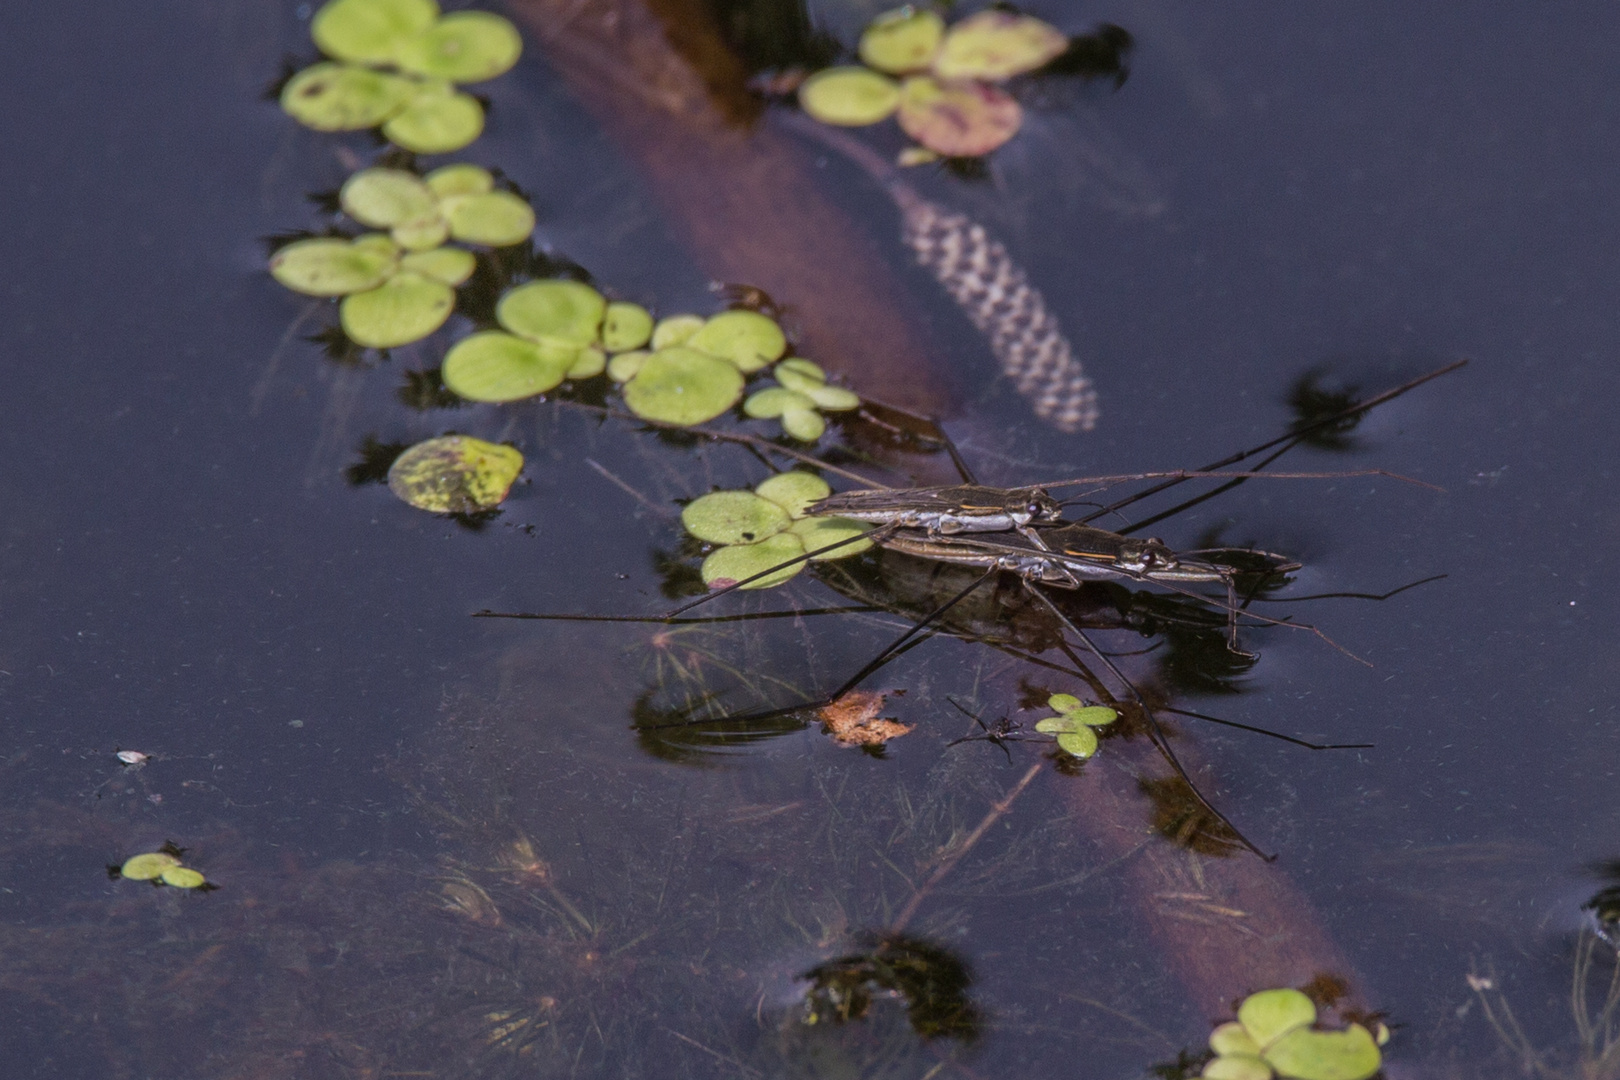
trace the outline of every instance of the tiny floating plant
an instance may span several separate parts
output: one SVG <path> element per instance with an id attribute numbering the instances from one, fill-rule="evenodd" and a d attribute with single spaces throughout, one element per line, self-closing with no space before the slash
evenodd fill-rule
<path id="1" fill-rule="evenodd" d="M 158 851 L 138 854 L 129 858 L 119 865 L 108 865 L 108 877 L 150 882 L 155 886 L 164 886 L 210 892 L 220 887 L 208 881 L 202 873 L 181 863 L 186 850 L 167 840 Z"/>
<path id="2" fill-rule="evenodd" d="M 902 164 L 915 164 L 939 158 L 973 158 L 989 153 L 1013 137 L 1022 125 L 1022 107 L 998 84 L 1046 66 L 1069 49 L 1069 39 L 1053 26 L 1029 16 L 996 9 L 976 13 L 948 28 L 939 13 L 907 6 L 880 15 L 863 31 L 858 49 L 863 64 L 832 67 L 810 76 L 799 89 L 800 106 L 814 119 L 840 126 L 866 126 L 896 116 L 902 130 L 921 146 L 902 153 Z"/>
<path id="3" fill-rule="evenodd" d="M 808 561 L 834 560 L 855 555 L 871 547 L 870 541 L 854 539 L 870 529 L 866 524 L 839 517 L 806 517 L 807 507 L 831 494 L 826 482 L 811 473 L 795 470 L 770 477 L 750 491 L 718 491 L 699 497 L 683 509 L 680 520 L 688 533 L 697 539 L 717 546 L 705 559 L 700 570 L 704 583 L 711 588 L 723 588 L 761 574 L 765 575 L 739 586 L 744 589 L 760 589 L 782 584 L 798 574 Z M 806 553 L 834 545 L 842 545 L 805 559 Z"/>
<path id="4" fill-rule="evenodd" d="M 489 80 L 509 70 L 521 55 L 521 38 L 508 19 L 488 12 L 464 11 L 442 15 L 435 0 L 332 0 L 313 16 L 311 31 L 315 43 L 329 59 L 304 68 L 289 80 L 280 94 L 281 108 L 304 125 L 320 131 L 349 131 L 380 127 L 383 135 L 400 147 L 419 153 L 446 153 L 466 147 L 482 133 L 484 109 L 477 99 L 457 89 L 457 85 Z"/>
<path id="5" fill-rule="evenodd" d="M 369 168 L 353 174 L 340 190 L 340 205 L 349 218 L 364 226 L 389 230 L 355 237 L 327 236 L 296 241 L 277 250 L 268 263 L 273 277 L 288 288 L 307 295 L 342 298 L 340 318 L 345 335 L 362 347 L 386 349 L 421 340 L 441 327 L 455 308 L 455 289 L 473 274 L 476 264 L 473 253 L 444 243 L 448 240 L 496 248 L 523 242 L 534 230 L 534 214 L 527 202 L 510 192 L 495 190 L 493 174 L 475 165 L 455 163 L 421 177 L 403 169 Z"/>
<path id="6" fill-rule="evenodd" d="M 1057 712 L 1056 716 L 1044 718 L 1037 722 L 1035 729 L 1039 733 L 1055 735 L 1057 744 L 1061 750 L 1077 758 L 1088 759 L 1096 753 L 1099 743 L 1095 729 L 1112 723 L 1118 715 L 1115 710 L 1102 706 L 1088 705 L 1075 696 L 1067 694 L 1055 694 L 1048 698 L 1047 706 Z"/>
<path id="7" fill-rule="evenodd" d="M 1296 1080 L 1367 1080 L 1381 1069 L 1380 1040 L 1358 1022 L 1341 1031 L 1315 1030 L 1317 1007 L 1306 994 L 1294 989 L 1271 989 L 1251 995 L 1240 1004 L 1237 1020 L 1218 1026 L 1208 1040 L 1215 1056 L 1200 1073 L 1207 1080 L 1273 1080 L 1273 1076 Z"/>
<path id="8" fill-rule="evenodd" d="M 447 435 L 424 441 L 406 449 L 389 467 L 386 483 L 393 494 L 410 505 L 436 514 L 484 514 L 503 502 L 524 465 L 523 455 L 514 448 L 463 435 Z"/>

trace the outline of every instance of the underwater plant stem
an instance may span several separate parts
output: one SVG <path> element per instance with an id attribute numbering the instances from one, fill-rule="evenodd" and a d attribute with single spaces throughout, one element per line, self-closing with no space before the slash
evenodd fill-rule
<path id="1" fill-rule="evenodd" d="M 949 854 L 914 892 L 911 898 L 888 928 L 888 935 L 898 935 L 903 932 L 931 891 L 947 877 L 961 860 L 981 840 L 988 830 L 1008 812 L 1015 801 L 1029 785 L 1045 768 L 1045 761 L 1039 761 L 1031 765 L 1003 798 L 994 803 L 981 821 Z"/>

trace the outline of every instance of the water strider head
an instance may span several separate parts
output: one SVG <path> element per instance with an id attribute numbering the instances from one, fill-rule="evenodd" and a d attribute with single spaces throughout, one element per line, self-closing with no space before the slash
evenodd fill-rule
<path id="1" fill-rule="evenodd" d="M 1062 521 L 1062 506 L 1041 487 L 997 488 L 969 484 L 941 487 L 865 490 L 838 493 L 811 505 L 806 512 L 812 516 L 841 516 L 880 525 L 894 524 L 946 535 L 976 532 L 998 532 L 1030 525 L 1052 524 Z"/>

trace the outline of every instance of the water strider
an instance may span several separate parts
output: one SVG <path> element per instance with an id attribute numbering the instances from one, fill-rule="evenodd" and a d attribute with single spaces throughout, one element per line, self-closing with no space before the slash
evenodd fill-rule
<path id="1" fill-rule="evenodd" d="M 861 515 L 876 530 L 813 551 L 741 581 L 732 582 L 662 616 L 559 615 L 479 612 L 484 617 L 672 623 L 682 612 L 784 567 L 864 538 L 889 551 L 943 566 L 959 566 L 981 571 L 956 592 L 924 614 L 830 694 L 785 706 L 739 715 L 712 715 L 713 699 L 705 695 L 703 705 L 711 714 L 639 725 L 644 731 L 723 724 L 729 727 L 819 709 L 837 701 L 925 635 L 944 627 L 950 613 L 1004 574 L 1012 575 L 1032 606 L 1046 610 L 1059 629 L 1055 643 L 1075 666 L 1073 672 L 1095 688 L 1100 685 L 1069 643 L 1075 641 L 1094 657 L 1140 716 L 1155 747 L 1197 801 L 1245 847 L 1264 858 L 1272 858 L 1249 840 L 1200 792 L 1175 755 L 1151 707 L 1135 685 L 1048 590 L 1077 591 L 1088 582 L 1125 581 L 1162 587 L 1224 612 L 1230 652 L 1244 658 L 1236 640 L 1241 617 L 1319 632 L 1313 627 L 1258 615 L 1237 600 L 1236 583 L 1241 573 L 1259 574 L 1251 599 L 1267 581 L 1298 566 L 1281 557 L 1248 549 L 1223 549 L 1227 558 L 1244 558 L 1254 565 L 1242 568 L 1202 556 L 1223 554 L 1222 549 L 1179 554 L 1157 539 L 1134 539 L 1125 533 L 1177 511 L 1176 507 L 1119 532 L 1061 519 L 1062 504 L 1050 497 L 1049 488 L 1087 484 L 1104 487 L 1128 480 L 1159 479 L 1158 485 L 1099 509 L 1088 521 L 1194 478 L 1225 479 L 1224 484 L 1183 504 L 1189 506 L 1251 478 L 1350 475 L 1265 473 L 1260 470 L 1316 431 L 1339 427 L 1372 408 L 1464 364 L 1460 360 L 1332 415 L 1298 424 L 1287 434 L 1230 456 L 1203 469 L 1075 479 L 1003 490 L 976 484 L 964 468 L 964 485 L 848 492 L 814 503 L 811 514 Z M 1204 583 L 1221 585 L 1227 593 L 1224 604 L 1185 587 Z M 1222 473 L 1226 466 L 1272 450 L 1255 470 Z"/>

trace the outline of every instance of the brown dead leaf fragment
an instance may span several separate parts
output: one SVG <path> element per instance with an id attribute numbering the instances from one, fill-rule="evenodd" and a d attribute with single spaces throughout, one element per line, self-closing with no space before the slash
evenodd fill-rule
<path id="1" fill-rule="evenodd" d="M 915 726 L 878 716 L 888 695 L 880 692 L 855 690 L 847 693 L 836 701 L 818 710 L 826 731 L 841 744 L 847 746 L 882 745 L 890 739 L 910 733 Z"/>

